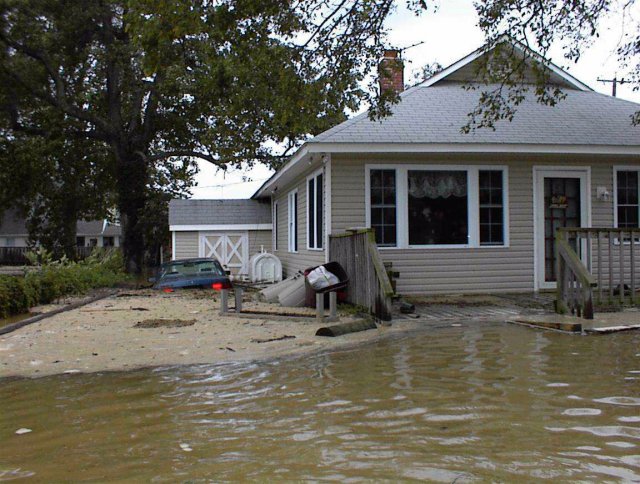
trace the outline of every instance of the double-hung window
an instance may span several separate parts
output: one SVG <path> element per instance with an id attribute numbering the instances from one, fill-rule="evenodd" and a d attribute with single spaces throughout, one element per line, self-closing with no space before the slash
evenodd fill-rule
<path id="1" fill-rule="evenodd" d="M 504 245 L 504 172 L 500 170 L 479 170 L 478 174 L 479 194 L 479 229 L 480 227 L 479 241 L 481 246 Z"/>
<path id="2" fill-rule="evenodd" d="M 639 181 L 640 168 L 617 168 L 615 172 L 616 189 L 615 198 L 616 205 L 615 212 L 618 228 L 639 228 L 640 213 L 639 194 L 640 188 Z"/>
<path id="3" fill-rule="evenodd" d="M 372 169 L 370 172 L 370 226 L 374 231 L 377 244 L 382 247 L 395 247 L 397 242 L 396 231 L 396 174 L 395 170 L 387 169 Z"/>
<path id="4" fill-rule="evenodd" d="M 323 249 L 323 177 L 322 170 L 310 176 L 307 180 L 307 243 L 309 249 Z"/>
<path id="5" fill-rule="evenodd" d="M 298 252 L 298 232 L 297 228 L 298 224 L 298 191 L 294 190 L 288 194 L 288 252 Z"/>
<path id="6" fill-rule="evenodd" d="M 382 247 L 416 248 L 425 247 L 478 247 L 507 245 L 506 168 L 502 167 L 424 165 L 372 166 L 367 168 L 368 184 L 368 224 L 375 232 L 377 244 Z"/>

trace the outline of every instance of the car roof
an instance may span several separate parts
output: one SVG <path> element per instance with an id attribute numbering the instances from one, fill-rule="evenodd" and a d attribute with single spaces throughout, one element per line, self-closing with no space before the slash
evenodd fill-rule
<path id="1" fill-rule="evenodd" d="M 189 258 L 185 259 L 178 259 L 167 262 L 161 265 L 165 266 L 177 264 L 191 263 L 202 262 L 220 262 L 216 259 L 212 258 Z"/>

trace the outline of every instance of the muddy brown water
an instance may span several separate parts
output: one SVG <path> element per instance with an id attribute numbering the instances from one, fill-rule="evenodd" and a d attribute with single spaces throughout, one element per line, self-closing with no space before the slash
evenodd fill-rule
<path id="1" fill-rule="evenodd" d="M 497 324 L 480 324 L 442 328 L 383 341 L 350 351 L 258 364 L 180 367 L 108 374 L 68 375 L 30 380 L 5 380 L 0 382 L 0 480 L 21 479 L 36 482 L 80 480 L 111 481 L 151 480 L 156 482 L 332 480 L 337 481 L 379 480 L 482 481 L 640 481 L 640 332 L 594 337 L 571 336 Z M 15 435 L 19 428 L 32 429 L 30 433 Z"/>
<path id="2" fill-rule="evenodd" d="M 0 328 L 19 322 L 37 315 L 40 313 L 25 313 L 1 319 L 0 320 Z"/>

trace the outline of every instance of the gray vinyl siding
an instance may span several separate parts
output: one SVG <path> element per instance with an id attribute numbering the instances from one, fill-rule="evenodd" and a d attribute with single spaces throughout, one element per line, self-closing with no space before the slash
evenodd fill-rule
<path id="1" fill-rule="evenodd" d="M 199 232 L 193 231 L 187 232 L 174 232 L 175 236 L 175 259 L 190 258 L 199 257 Z"/>
<path id="2" fill-rule="evenodd" d="M 249 257 L 255 254 L 260 252 L 262 245 L 266 252 L 271 252 L 272 248 L 272 234 L 271 230 L 249 230 L 248 233 L 249 253 Z"/>
<path id="3" fill-rule="evenodd" d="M 508 247 L 482 248 L 380 249 L 383 260 L 393 263 L 393 269 L 400 272 L 397 288 L 400 294 L 441 293 L 475 293 L 509 291 L 529 291 L 534 289 L 534 248 L 533 167 L 545 165 L 556 166 L 591 166 L 591 205 L 592 227 L 611 227 L 613 223 L 613 195 L 609 201 L 597 201 L 596 196 L 597 186 L 604 186 L 613 194 L 613 166 L 624 162 L 561 156 L 516 158 L 503 156 L 490 158 L 453 156 L 430 157 L 414 155 L 378 156 L 361 157 L 332 155 L 332 233 L 339 233 L 348 228 L 365 226 L 365 164 L 385 163 L 418 164 L 465 164 L 504 165 L 508 167 L 509 233 L 510 239 Z"/>
<path id="4" fill-rule="evenodd" d="M 325 250 L 307 250 L 307 176 L 316 171 L 317 166 L 299 177 L 292 183 L 278 190 L 278 195 L 272 199 L 278 204 L 278 212 L 277 217 L 278 225 L 277 236 L 278 234 L 277 249 L 274 253 L 280 259 L 283 269 L 283 275 L 287 277 L 300 270 L 325 263 Z M 297 228 L 298 242 L 298 249 L 297 253 L 288 252 L 288 193 L 297 188 L 298 190 L 298 224 Z M 323 177 L 325 188 L 324 193 L 326 194 L 326 176 Z M 326 206 L 326 196 L 322 198 Z"/>

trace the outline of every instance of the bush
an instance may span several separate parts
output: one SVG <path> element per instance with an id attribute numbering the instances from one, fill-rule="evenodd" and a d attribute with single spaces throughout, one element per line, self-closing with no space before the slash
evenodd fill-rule
<path id="1" fill-rule="evenodd" d="M 71 262 L 65 259 L 58 261 L 52 261 L 50 257 L 41 251 L 33 257 L 43 263 L 38 269 L 30 269 L 26 272 L 24 277 L 6 276 L 0 276 L 0 317 L 5 317 L 26 312 L 30 308 L 39 304 L 47 304 L 63 296 L 82 294 L 91 289 L 102 287 L 113 287 L 127 278 L 123 269 L 124 265 L 121 253 L 117 250 L 101 251 L 97 250 L 84 260 L 79 262 Z"/>

